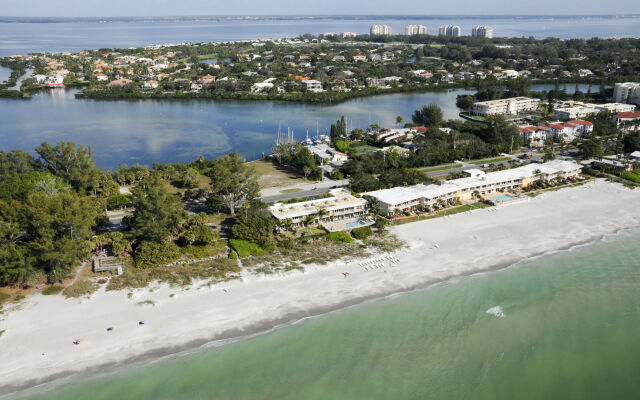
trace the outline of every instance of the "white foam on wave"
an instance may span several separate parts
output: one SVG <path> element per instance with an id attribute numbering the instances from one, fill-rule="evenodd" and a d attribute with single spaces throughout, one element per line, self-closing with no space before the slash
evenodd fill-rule
<path id="1" fill-rule="evenodd" d="M 504 318 L 505 316 L 503 309 L 499 306 L 495 306 L 486 310 L 485 312 L 488 314 L 495 316 L 495 317 Z"/>

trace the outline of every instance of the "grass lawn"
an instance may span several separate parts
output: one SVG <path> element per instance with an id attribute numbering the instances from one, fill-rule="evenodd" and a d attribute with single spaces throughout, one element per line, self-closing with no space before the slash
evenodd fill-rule
<path id="1" fill-rule="evenodd" d="M 491 206 L 481 202 L 476 202 L 476 203 L 464 205 L 459 207 L 446 209 L 434 215 L 422 216 L 417 216 L 405 218 L 395 221 L 391 224 L 397 225 L 420 221 L 425 220 L 437 218 L 445 216 L 452 215 L 465 212 L 476 209 L 486 208 Z"/>
<path id="2" fill-rule="evenodd" d="M 461 165 L 456 163 L 452 163 L 450 164 L 446 164 L 438 166 L 418 169 L 422 172 L 432 172 L 450 169 L 453 168 L 460 167 Z"/>
<path id="3" fill-rule="evenodd" d="M 150 282 L 155 281 L 166 282 L 173 286 L 179 286 L 183 287 L 192 284 L 195 279 L 203 280 L 206 279 L 211 283 L 232 279 L 237 279 L 240 271 L 236 261 L 223 257 L 217 259 L 175 266 L 161 266 L 152 268 L 144 269 L 135 268 L 131 263 L 128 263 L 124 274 L 111 278 L 107 286 L 107 290 L 120 290 L 128 288 L 140 288 L 147 287 Z"/>
<path id="4" fill-rule="evenodd" d="M 76 281 L 73 285 L 71 285 L 64 289 L 63 295 L 67 298 L 76 298 L 90 295 L 99 289 L 100 285 L 92 280 L 85 279 Z"/>
<path id="5" fill-rule="evenodd" d="M 500 158 L 495 158 L 482 160 L 472 161 L 468 162 L 471 164 L 477 165 L 494 163 L 499 162 L 508 161 L 512 159 L 509 157 L 498 157 Z"/>
<path id="6" fill-rule="evenodd" d="M 208 187 L 210 183 L 210 178 L 204 175 L 198 175 L 198 187 L 190 189 L 192 190 L 203 189 Z M 165 186 L 170 193 L 179 193 L 182 195 L 188 189 L 175 186 L 170 182 L 165 181 Z"/>
<path id="7" fill-rule="evenodd" d="M 64 289 L 62 286 L 50 286 L 45 289 L 42 292 L 43 295 L 54 295 L 60 292 Z"/>
<path id="8" fill-rule="evenodd" d="M 381 150 L 377 147 L 376 147 L 368 145 L 361 145 L 363 146 L 358 146 L 354 148 L 357 155 L 360 155 L 378 151 L 379 150 Z"/>
<path id="9" fill-rule="evenodd" d="M 263 160 L 259 160 L 248 163 L 255 168 L 258 177 L 258 181 L 261 187 L 265 188 L 294 185 L 300 183 L 308 182 L 302 176 L 286 169 L 276 166 L 272 162 Z"/>
<path id="10" fill-rule="evenodd" d="M 1 292 L 0 293 L 0 308 L 2 304 L 3 303 L 11 298 L 11 295 L 7 293 Z"/>
<path id="11" fill-rule="evenodd" d="M 217 58 L 217 54 L 207 54 L 205 55 L 200 55 L 198 56 L 200 60 L 204 60 Z"/>
<path id="12" fill-rule="evenodd" d="M 238 253 L 239 257 L 243 258 L 247 257 L 251 255 L 258 256 L 270 253 L 271 251 L 264 249 L 257 244 L 245 240 L 235 239 L 229 239 L 229 245 Z"/>

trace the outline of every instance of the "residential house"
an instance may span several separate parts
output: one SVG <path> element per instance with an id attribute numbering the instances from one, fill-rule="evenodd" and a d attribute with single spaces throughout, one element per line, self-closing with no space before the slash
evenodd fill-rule
<path id="1" fill-rule="evenodd" d="M 321 82 L 317 80 L 307 79 L 309 80 L 303 80 L 302 83 L 304 87 L 305 87 L 307 91 L 316 93 L 321 92 L 323 92 L 323 88 Z"/>
<path id="2" fill-rule="evenodd" d="M 129 79 L 124 78 L 120 78 L 120 79 L 115 80 L 108 83 L 107 86 L 108 87 L 110 88 L 115 87 L 122 87 L 126 85 L 131 84 L 133 81 Z"/>
<path id="3" fill-rule="evenodd" d="M 203 76 L 198 79 L 198 82 L 204 85 L 209 84 L 215 81 L 216 79 L 216 77 L 209 74 Z"/>
<path id="4" fill-rule="evenodd" d="M 625 132 L 627 132 L 640 129 L 640 112 L 623 112 L 617 114 L 613 116 L 613 120 L 617 123 L 618 128 Z"/>
<path id="5" fill-rule="evenodd" d="M 148 80 L 150 81 L 145 81 L 141 86 L 142 89 L 156 89 L 158 86 L 158 82 L 154 80 Z"/>

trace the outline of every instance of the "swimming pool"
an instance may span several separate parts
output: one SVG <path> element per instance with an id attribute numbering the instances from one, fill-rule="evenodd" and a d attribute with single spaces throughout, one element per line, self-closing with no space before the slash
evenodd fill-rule
<path id="1" fill-rule="evenodd" d="M 507 194 L 500 194 L 502 195 L 493 196 L 492 195 L 491 200 L 496 201 L 504 201 L 509 200 L 515 198 L 514 196 Z"/>
<path id="2" fill-rule="evenodd" d="M 354 221 L 356 222 L 352 222 L 346 223 L 346 227 L 350 229 L 357 228 L 365 225 L 366 224 L 360 221 Z"/>

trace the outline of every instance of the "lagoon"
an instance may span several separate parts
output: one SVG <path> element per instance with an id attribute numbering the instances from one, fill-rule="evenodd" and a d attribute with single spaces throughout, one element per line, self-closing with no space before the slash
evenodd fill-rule
<path id="1" fill-rule="evenodd" d="M 94 147 L 96 163 L 103 168 L 116 169 L 119 163 L 150 165 L 154 162 L 165 163 L 190 162 L 202 155 L 209 158 L 216 157 L 235 150 L 250 159 L 258 159 L 263 151 L 268 154 L 279 130 L 284 133 L 291 127 L 297 140 L 303 140 L 308 133 L 310 137 L 327 132 L 331 124 L 344 115 L 349 129 L 364 128 L 373 123 L 394 128 L 397 115 L 410 122 L 412 112 L 423 105 L 433 103 L 442 107 L 444 119 L 458 118 L 459 109 L 455 105 L 457 94 L 474 94 L 474 90 L 455 89 L 434 92 L 389 94 L 350 100 L 339 104 L 304 104 L 281 102 L 189 100 L 100 100 L 75 98 L 76 89 L 55 89 L 36 93 L 31 100 L 0 99 L 0 149 L 5 151 L 16 148 L 29 151 L 44 141 L 54 143 L 61 140 L 70 141 Z M 576 87 L 583 92 L 600 90 L 598 85 L 577 84 L 562 84 L 557 87 L 573 94 Z M 535 91 L 550 90 L 556 86 L 539 84 L 531 87 Z"/>
<path id="2" fill-rule="evenodd" d="M 94 147 L 96 163 L 103 168 L 117 168 L 119 163 L 150 165 L 154 162 L 167 163 L 194 161 L 199 156 L 216 157 L 235 150 L 252 159 L 259 158 L 262 152 L 269 153 L 279 129 L 285 132 L 292 128 L 296 139 L 302 140 L 307 135 L 314 136 L 316 132 L 325 133 L 332 124 L 343 115 L 347 118 L 349 128 L 364 128 L 373 122 L 382 126 L 395 126 L 396 116 L 400 115 L 409 122 L 413 110 L 430 103 L 436 103 L 442 108 L 445 118 L 457 118 L 456 95 L 474 93 L 466 90 L 385 95 L 356 99 L 333 105 L 301 104 L 278 102 L 192 100 L 188 101 L 164 100 L 141 100 L 127 101 L 75 99 L 73 90 L 56 89 L 36 93 L 31 100 L 0 99 L 0 149 L 7 150 L 17 148 L 27 151 L 44 141 L 54 143 L 61 140 L 70 141 Z"/>

